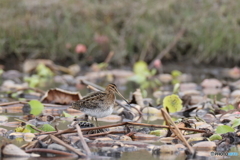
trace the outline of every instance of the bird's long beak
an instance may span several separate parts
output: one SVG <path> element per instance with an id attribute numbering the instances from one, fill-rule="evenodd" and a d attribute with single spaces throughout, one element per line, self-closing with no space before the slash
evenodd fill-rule
<path id="1" fill-rule="evenodd" d="M 129 103 L 123 96 L 119 91 L 115 92 L 127 102 L 128 105 Z"/>

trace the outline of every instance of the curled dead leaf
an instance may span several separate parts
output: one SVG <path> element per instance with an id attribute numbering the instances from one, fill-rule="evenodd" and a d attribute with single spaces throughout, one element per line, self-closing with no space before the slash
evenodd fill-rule
<path id="1" fill-rule="evenodd" d="M 57 88 L 53 89 L 51 89 L 47 91 L 45 95 L 41 98 L 41 102 L 47 103 L 64 104 L 70 104 L 74 101 L 80 100 L 82 97 L 80 93 L 78 92 L 72 92 Z"/>

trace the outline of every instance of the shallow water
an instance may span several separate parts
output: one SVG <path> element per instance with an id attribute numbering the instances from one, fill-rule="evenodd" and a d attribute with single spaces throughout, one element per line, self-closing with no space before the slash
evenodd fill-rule
<path id="1" fill-rule="evenodd" d="M 182 160 L 186 159 L 186 158 L 185 154 L 166 154 L 154 155 L 146 150 L 142 149 L 141 150 L 132 152 L 122 152 L 120 156 L 121 157 L 105 157 L 101 158 L 91 157 L 90 159 L 94 160 L 107 159 L 115 160 L 116 159 L 127 160 L 131 159 L 142 160 L 147 160 L 166 159 L 171 159 Z M 16 114 L 2 113 L 1 115 L 5 115 L 9 117 L 8 121 L 11 122 L 16 120 L 13 119 L 17 118 L 20 119 L 24 115 L 21 113 Z M 54 159 L 61 160 L 59 159 L 70 160 L 75 158 L 67 158 L 63 157 L 53 158 L 22 158 L 16 157 L 20 160 L 30 160 L 49 159 Z M 66 121 L 60 121 L 58 127 L 58 129 L 62 130 L 67 128 L 67 125 L 71 123 L 72 122 Z M 143 120 L 140 122 L 144 123 L 147 123 L 161 125 L 163 124 L 163 120 L 159 119 L 154 121 Z M 27 142 L 22 141 L 22 142 L 15 140 L 7 140 L 19 146 L 20 146 L 26 143 Z M 208 156 L 203 158 L 204 159 L 219 159 L 219 157 L 211 156 L 209 152 Z M 105 125 L 116 124 L 114 123 L 99 121 L 99 125 Z M 123 93 L 127 98 L 130 91 L 124 90 L 119 91 Z M 240 158 L 240 156 L 235 156 L 232 156 L 227 158 L 230 159 L 236 160 Z M 234 147 L 232 147 L 231 152 L 238 152 L 239 154 L 240 155 L 240 152 Z M 11 160 L 16 159 L 16 158 L 0 158 L 2 160 Z M 162 143 L 161 142 L 157 142 L 153 143 L 153 141 L 151 144 L 161 145 Z M 10 130 L 14 130 L 14 128 L 12 127 L 2 127 Z M 84 95 L 88 92 L 86 90 L 80 92 Z M 0 143 L 5 138 L 1 137 L 0 137 Z M 93 149 L 94 151 L 97 149 Z M 116 122 L 119 123 L 121 122 Z"/>

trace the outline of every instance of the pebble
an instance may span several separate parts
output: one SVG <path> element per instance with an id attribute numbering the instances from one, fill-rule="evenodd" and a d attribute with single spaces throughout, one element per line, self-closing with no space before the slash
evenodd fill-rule
<path id="1" fill-rule="evenodd" d="M 192 147 L 197 151 L 214 151 L 216 148 L 216 144 L 214 142 L 208 141 L 203 141 L 205 142 L 200 142 L 193 145 Z"/>

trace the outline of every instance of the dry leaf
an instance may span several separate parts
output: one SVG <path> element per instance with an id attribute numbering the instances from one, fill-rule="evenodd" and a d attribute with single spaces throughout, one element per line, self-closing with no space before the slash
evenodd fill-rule
<path id="1" fill-rule="evenodd" d="M 82 97 L 80 93 L 78 92 L 72 92 L 64 90 L 57 88 L 55 89 L 50 89 L 50 90 L 46 92 L 46 94 L 42 97 L 41 102 L 47 103 L 64 104 L 70 104 L 74 101 L 77 101 L 81 99 Z"/>

